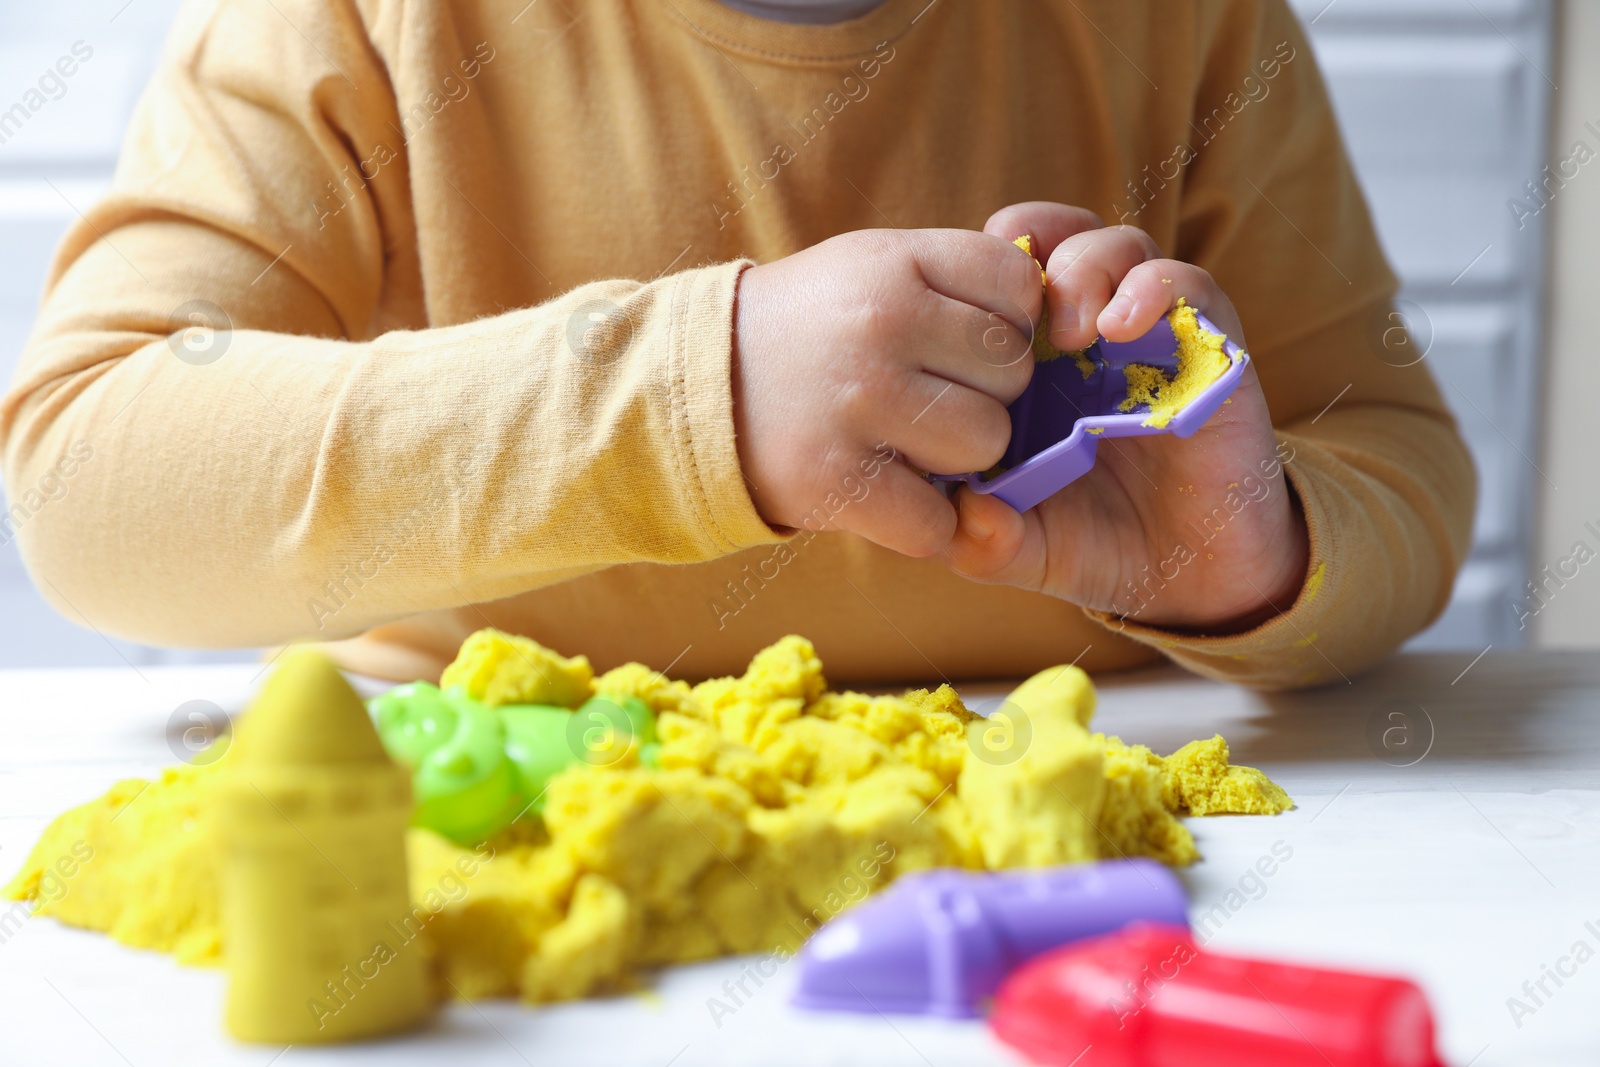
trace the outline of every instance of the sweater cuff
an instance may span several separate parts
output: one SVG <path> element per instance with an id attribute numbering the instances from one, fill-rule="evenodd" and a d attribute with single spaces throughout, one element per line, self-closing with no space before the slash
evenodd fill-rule
<path id="1" fill-rule="evenodd" d="M 1115 614 L 1085 609 L 1087 617 L 1115 632 L 1159 650 L 1178 663 L 1205 676 L 1258 688 L 1281 689 L 1348 679 L 1348 671 L 1335 662 L 1339 651 L 1328 647 L 1341 642 L 1322 640 L 1323 633 L 1335 634 L 1342 628 L 1362 624 L 1340 590 L 1339 568 L 1329 568 L 1328 560 L 1347 557 L 1353 546 L 1343 545 L 1340 525 L 1332 516 L 1328 494 L 1318 490 L 1322 479 L 1333 476 L 1314 462 L 1296 465 L 1293 457 L 1308 450 L 1305 440 L 1279 432 L 1279 454 L 1291 457 L 1283 464 L 1286 481 L 1301 503 L 1309 539 L 1309 557 L 1305 581 L 1293 603 L 1263 624 L 1242 633 L 1214 636 L 1167 630 L 1138 623 Z"/>
<path id="2" fill-rule="evenodd" d="M 680 274 L 672 300 L 669 364 L 674 445 L 685 485 L 712 548 L 719 555 L 783 539 L 760 517 L 749 494 L 737 451 L 731 382 L 735 301 L 739 277 L 752 261 L 742 260 Z"/>

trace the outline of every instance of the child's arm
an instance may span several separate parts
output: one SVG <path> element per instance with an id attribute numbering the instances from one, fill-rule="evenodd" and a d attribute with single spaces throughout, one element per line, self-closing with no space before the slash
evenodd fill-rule
<path id="1" fill-rule="evenodd" d="M 73 229 L 58 257 L 40 319 L 0 413 L 13 518 L 25 561 L 45 596 L 68 616 L 111 634 L 160 643 L 218 647 L 344 636 L 408 613 L 493 600 L 620 563 L 698 563 L 777 536 L 752 505 L 736 449 L 730 379 L 738 263 L 685 271 L 654 282 L 597 282 L 558 296 L 539 270 L 540 248 L 519 248 L 494 220 L 518 217 L 506 198 L 524 194 L 487 159 L 435 159 L 436 131 L 424 125 L 405 143 L 387 71 L 351 4 L 283 0 L 275 4 L 223 4 L 202 23 L 181 24 L 136 117 L 112 194 Z M 1028 367 L 957 367 L 969 322 L 989 323 L 983 307 L 1009 306 L 1019 340 L 1042 304 L 1035 267 L 1000 238 L 954 232 L 846 237 L 809 252 L 807 279 L 845 298 L 813 306 L 857 371 L 881 370 L 850 430 L 848 474 L 882 462 L 879 441 L 932 461 L 974 469 L 994 462 L 1005 448 L 1003 404 L 1025 387 Z M 933 489 L 893 462 L 848 520 L 887 544 L 928 554 L 954 527 L 954 511 Z M 903 389 L 936 390 L 930 366 L 967 378 L 956 396 L 980 423 L 955 435 L 916 420 Z M 433 248 L 435 262 L 475 264 L 458 276 L 421 276 L 417 243 Z M 31 486 L 54 486 L 69 467 L 64 496 L 34 507 Z M 803 377 L 821 369 L 809 348 L 790 351 Z M 483 121 L 461 102 L 432 122 Z M 816 403 L 807 412 L 819 425 L 842 426 Z M 594 220 L 592 240 L 605 241 L 607 220 Z M 517 311 L 533 292 L 554 298 Z M 774 520 L 804 522 L 805 507 Z M 464 61 L 488 61 L 463 44 Z"/>

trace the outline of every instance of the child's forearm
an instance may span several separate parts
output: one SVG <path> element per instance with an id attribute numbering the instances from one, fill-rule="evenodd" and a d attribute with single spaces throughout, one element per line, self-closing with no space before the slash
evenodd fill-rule
<path id="1" fill-rule="evenodd" d="M 327 303 L 298 273 L 242 242 L 197 224 L 168 221 L 126 226 L 88 249 L 56 284 L 2 413 L 13 533 L 44 595 L 70 617 L 110 633 L 150 642 L 212 647 L 343 636 L 411 612 L 490 600 L 626 561 L 696 562 L 774 537 L 748 501 L 733 441 L 727 355 L 737 265 L 691 270 L 648 285 L 619 281 L 585 286 L 538 307 L 444 328 L 382 333 L 364 343 L 327 339 L 343 330 Z M 186 331 L 170 312 L 198 293 L 228 313 L 234 333 L 207 333 L 206 314 Z"/>

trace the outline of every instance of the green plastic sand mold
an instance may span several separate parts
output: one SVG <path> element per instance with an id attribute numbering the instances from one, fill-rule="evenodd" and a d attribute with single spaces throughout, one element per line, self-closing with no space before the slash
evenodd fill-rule
<path id="1" fill-rule="evenodd" d="M 548 784 L 555 775 L 580 762 L 602 767 L 621 761 L 636 744 L 639 763 L 654 767 L 659 750 L 654 712 L 635 696 L 598 693 L 576 709 L 547 705 L 510 705 L 490 707 L 474 699 L 462 687 L 439 688 L 423 681 L 399 685 L 368 702 L 381 739 L 391 758 L 411 769 L 415 808 L 411 824 L 429 829 L 469 848 L 506 828 L 526 811 L 541 812 Z"/>

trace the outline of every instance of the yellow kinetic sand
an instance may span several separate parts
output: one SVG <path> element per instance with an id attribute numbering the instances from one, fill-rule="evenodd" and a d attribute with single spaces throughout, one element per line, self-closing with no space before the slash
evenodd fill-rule
<path id="1" fill-rule="evenodd" d="M 341 1041 L 399 1030 L 419 1023 L 431 1008 L 423 946 L 405 936 L 403 922 L 411 913 L 404 830 L 411 811 L 409 776 L 386 755 L 362 702 L 325 655 L 294 649 L 269 678 L 241 727 L 239 738 L 210 782 L 211 809 L 205 817 L 220 853 L 220 907 L 228 973 L 226 1027 L 237 1039 L 282 1044 Z"/>
<path id="2" fill-rule="evenodd" d="M 473 634 L 462 645 L 455 660 L 444 671 L 440 681 L 441 687 L 462 686 L 471 697 L 493 706 L 509 704 L 527 704 L 575 707 L 592 694 L 593 671 L 585 656 L 566 658 L 528 639 L 512 637 L 490 628 Z"/>
<path id="3" fill-rule="evenodd" d="M 1178 344 L 1178 368 L 1170 380 L 1159 367 L 1131 363 L 1124 371 L 1128 395 L 1118 408 L 1126 413 L 1141 404 L 1149 404 L 1149 413 L 1143 425 L 1160 428 L 1167 426 L 1173 417 L 1185 408 L 1231 367 L 1231 362 L 1224 349 L 1226 337 L 1203 328 L 1194 309 L 1181 299 L 1170 314 L 1169 321 Z"/>
<path id="4" fill-rule="evenodd" d="M 1222 739 L 1193 743 L 1169 758 L 1089 731 L 1096 696 L 1087 676 L 1075 667 L 1053 667 L 1028 680 L 988 719 L 972 715 L 948 686 L 889 697 L 830 691 L 811 642 L 790 636 L 756 655 L 744 676 L 691 685 L 633 663 L 597 677 L 525 639 L 484 631 L 467 642 L 450 676 L 482 680 L 486 700 L 523 699 L 556 676 L 568 706 L 597 693 L 635 696 L 656 714 L 660 745 L 654 766 L 642 766 L 633 747 L 607 766 L 579 762 L 549 779 L 541 818 L 531 813 L 477 848 L 464 848 L 423 829 L 409 831 L 411 921 L 439 973 L 463 996 L 513 995 L 542 1002 L 628 987 L 641 967 L 746 952 L 790 953 L 825 920 L 907 872 L 943 865 L 991 869 L 1146 855 L 1177 866 L 1197 858 L 1180 814 L 1283 811 L 1292 801 L 1257 770 L 1231 766 Z M 205 769 L 181 769 L 151 783 L 124 783 L 52 823 L 7 891 L 14 898 L 39 900 L 38 912 L 136 944 L 199 959 L 234 956 L 235 935 L 217 926 L 215 852 L 194 843 L 208 779 L 224 775 L 237 750 Z M 95 850 L 64 897 L 44 900 L 39 888 L 55 860 L 80 841 Z"/>

